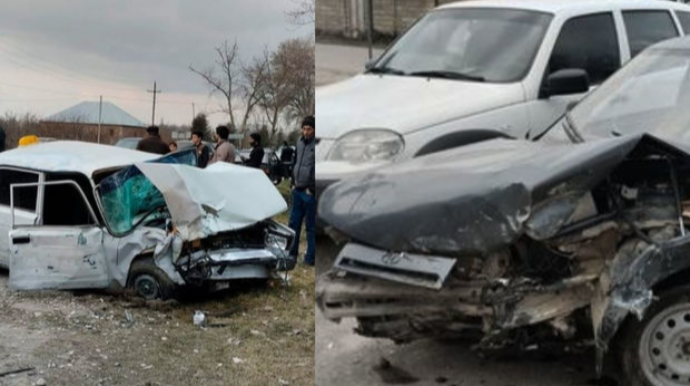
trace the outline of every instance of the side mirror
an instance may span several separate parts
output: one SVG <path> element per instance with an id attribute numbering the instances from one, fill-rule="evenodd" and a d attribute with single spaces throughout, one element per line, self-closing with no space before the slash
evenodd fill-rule
<path id="1" fill-rule="evenodd" d="M 561 69 L 549 75 L 546 80 L 540 91 L 540 98 L 547 98 L 551 96 L 564 95 L 583 93 L 589 91 L 590 84 L 588 75 L 586 71 L 582 69 Z"/>
<path id="2" fill-rule="evenodd" d="M 375 58 L 367 61 L 364 66 L 366 71 L 367 71 L 373 68 L 375 65 L 377 61 L 377 59 Z"/>

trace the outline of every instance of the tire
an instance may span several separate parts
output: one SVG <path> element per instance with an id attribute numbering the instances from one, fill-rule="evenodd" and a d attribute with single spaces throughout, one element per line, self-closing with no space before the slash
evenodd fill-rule
<path id="1" fill-rule="evenodd" d="M 128 287 L 136 291 L 137 295 L 147 300 L 152 300 L 156 299 L 165 300 L 173 296 L 176 286 L 161 269 L 157 267 L 151 258 L 141 258 L 136 260 L 131 264 L 128 280 Z"/>
<path id="2" fill-rule="evenodd" d="M 675 386 L 690 385 L 690 286 L 683 286 L 674 288 L 661 294 L 658 299 L 648 309 L 642 321 L 632 316 L 624 325 L 619 342 L 619 350 L 622 375 L 625 380 L 624 385 L 635 386 Z"/>

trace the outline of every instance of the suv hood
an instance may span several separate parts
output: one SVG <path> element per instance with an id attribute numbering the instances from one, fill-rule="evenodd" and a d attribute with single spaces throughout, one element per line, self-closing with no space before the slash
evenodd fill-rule
<path id="1" fill-rule="evenodd" d="M 494 140 L 443 152 L 382 168 L 366 176 L 343 180 L 327 189 L 320 198 L 319 215 L 327 223 L 344 235 L 364 244 L 391 251 L 456 255 L 460 253 L 483 253 L 497 250 L 512 243 L 525 233 L 536 239 L 544 239 L 555 235 L 565 224 L 584 195 L 608 176 L 629 155 L 660 148 L 669 153 L 687 157 L 686 153 L 659 139 L 646 135 L 601 139 L 581 144 L 556 145 L 516 140 Z"/>
<path id="2" fill-rule="evenodd" d="M 431 79 L 420 77 L 362 74 L 336 84 L 318 88 L 316 92 L 317 103 L 317 114 L 320 120 L 319 137 L 335 139 L 354 129 L 371 128 L 384 128 L 394 130 L 401 134 L 405 134 L 426 127 L 524 101 L 524 93 L 520 83 L 496 84 L 457 80 Z"/>

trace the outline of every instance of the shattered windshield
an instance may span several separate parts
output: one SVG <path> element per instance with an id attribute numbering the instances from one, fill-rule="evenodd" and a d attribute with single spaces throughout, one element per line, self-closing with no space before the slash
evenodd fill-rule
<path id="1" fill-rule="evenodd" d="M 136 166 L 130 166 L 104 179 L 98 186 L 98 190 L 102 206 L 103 215 L 112 233 L 117 234 L 123 234 L 127 233 L 146 220 L 156 215 L 161 216 L 166 216 L 167 210 L 165 200 L 160 192 L 141 172 Z M 194 149 L 186 151 L 178 152 L 149 162 L 169 164 L 181 164 L 196 166 L 197 161 Z"/>

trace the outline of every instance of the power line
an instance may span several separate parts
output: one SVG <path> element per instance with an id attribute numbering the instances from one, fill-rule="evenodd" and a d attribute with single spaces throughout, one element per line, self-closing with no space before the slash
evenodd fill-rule
<path id="1" fill-rule="evenodd" d="M 95 79 L 90 77 L 85 77 L 84 75 L 58 63 L 50 61 L 47 59 L 39 56 L 5 40 L 1 40 L 0 43 L 6 47 L 2 50 L 7 54 L 11 54 L 18 58 L 28 60 L 29 65 L 35 68 L 39 68 L 55 76 L 72 81 L 76 81 L 84 83 L 92 84 Z M 137 91 L 136 86 L 131 86 L 119 87 L 109 86 L 108 88 L 115 90 L 128 91 Z M 111 82 L 122 82 L 122 80 L 118 80 L 101 76 L 105 80 Z M 8 51 L 7 48 L 11 49 L 12 53 Z"/>
<path id="2" fill-rule="evenodd" d="M 26 86 L 1 82 L 0 81 L 0 85 L 4 86 L 37 91 L 72 96 L 78 96 L 91 98 L 95 98 L 100 95 L 95 94 L 75 93 L 48 89 L 35 87 L 31 86 Z M 132 101 L 149 102 L 149 99 L 139 98 L 134 98 L 115 95 L 111 95 L 103 94 L 109 99 L 127 100 Z M 171 104 L 188 105 L 190 101 L 185 101 L 161 100 L 156 103 Z"/>

